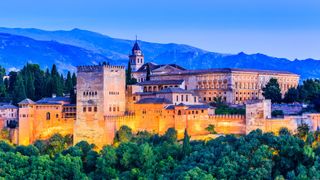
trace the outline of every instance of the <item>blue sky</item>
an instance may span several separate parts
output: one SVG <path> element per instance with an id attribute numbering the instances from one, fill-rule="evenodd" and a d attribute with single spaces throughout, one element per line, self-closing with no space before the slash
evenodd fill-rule
<path id="1" fill-rule="evenodd" d="M 320 60 L 320 0 L 314 0 L 213 0 L 117 0 L 111 1 L 105 0 L 9 0 L 3 0 L 0 6 L 0 26 L 7 27 L 30 27 L 51 30 L 79 28 L 99 32 L 114 37 L 129 39 L 134 39 L 136 33 L 141 40 L 165 43 L 173 42 L 187 44 L 211 51 L 225 53 L 237 53 L 242 51 L 248 53 L 263 53 L 268 55 L 293 59 L 315 58 Z"/>

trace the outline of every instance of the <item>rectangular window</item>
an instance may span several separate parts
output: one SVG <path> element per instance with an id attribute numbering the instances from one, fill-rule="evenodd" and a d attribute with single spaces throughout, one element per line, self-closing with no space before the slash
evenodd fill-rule
<path id="1" fill-rule="evenodd" d="M 91 112 L 92 111 L 92 107 L 88 107 L 88 111 Z"/>
<path id="2" fill-rule="evenodd" d="M 184 97 L 185 96 L 181 95 L 181 101 L 184 101 Z"/>
<path id="3" fill-rule="evenodd" d="M 196 102 L 196 97 L 194 97 L 194 102 Z"/>
<path id="4" fill-rule="evenodd" d="M 97 107 L 94 107 L 94 112 L 97 112 Z"/>
<path id="5" fill-rule="evenodd" d="M 186 100 L 188 103 L 188 95 L 186 95 Z"/>
<path id="6" fill-rule="evenodd" d="M 179 101 L 179 96 L 177 95 L 176 97 L 176 101 Z"/>
<path id="7" fill-rule="evenodd" d="M 83 112 L 86 112 L 86 107 L 83 107 Z"/>

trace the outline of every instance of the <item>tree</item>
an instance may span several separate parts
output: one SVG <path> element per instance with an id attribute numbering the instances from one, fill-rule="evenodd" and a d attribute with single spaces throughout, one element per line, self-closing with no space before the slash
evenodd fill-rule
<path id="1" fill-rule="evenodd" d="M 297 127 L 298 134 L 297 132 L 297 136 L 301 138 L 307 137 L 306 136 L 309 132 L 310 129 L 308 124 L 307 124 L 303 122 Z"/>
<path id="2" fill-rule="evenodd" d="M 150 66 L 148 63 L 146 66 L 146 81 L 149 81 L 150 79 L 151 73 Z"/>
<path id="3" fill-rule="evenodd" d="M 217 134 L 217 132 L 215 130 L 215 126 L 211 124 L 209 124 L 208 127 L 205 128 L 205 130 L 209 132 L 211 134 Z"/>
<path id="4" fill-rule="evenodd" d="M 285 136 L 290 135 L 291 135 L 291 134 L 288 128 L 284 127 L 282 127 L 281 129 L 280 127 L 279 134 L 280 135 Z"/>
<path id="5" fill-rule="evenodd" d="M 26 95 L 25 88 L 22 76 L 21 74 L 18 74 L 13 93 L 14 94 L 13 99 L 14 103 L 16 104 L 26 98 L 27 98 Z"/>
<path id="6" fill-rule="evenodd" d="M 291 103 L 298 102 L 300 101 L 299 97 L 299 93 L 298 89 L 291 87 L 293 88 L 291 88 L 285 93 L 283 101 L 286 103 Z"/>
<path id="7" fill-rule="evenodd" d="M 130 128 L 127 126 L 121 126 L 119 130 L 117 131 L 115 136 L 114 143 L 117 144 L 121 142 L 129 142 L 132 138 L 133 136 L 131 128 Z"/>
<path id="8" fill-rule="evenodd" d="M 102 150 L 101 152 L 101 156 L 97 158 L 97 165 L 96 163 L 97 168 L 94 176 L 98 179 L 103 179 L 103 177 L 115 178 L 118 177 L 118 170 L 116 169 L 117 161 L 118 161 L 117 156 L 115 149 L 111 146 L 105 146 Z"/>
<path id="9" fill-rule="evenodd" d="M 276 110 L 272 111 L 271 115 L 274 117 L 283 117 L 284 115 L 283 111 L 281 110 Z"/>
<path id="10" fill-rule="evenodd" d="M 183 142 L 182 147 L 182 153 L 183 157 L 188 156 L 190 154 L 191 150 L 190 140 L 190 136 L 188 134 L 187 129 L 185 129 L 184 134 Z"/>
<path id="11" fill-rule="evenodd" d="M 74 93 L 74 88 L 71 75 L 70 71 L 68 71 L 67 76 L 65 83 L 65 87 L 64 92 L 66 94 L 70 94 L 70 95 Z"/>
<path id="12" fill-rule="evenodd" d="M 169 143 L 173 143 L 177 141 L 177 131 L 173 128 L 168 128 L 164 135 L 163 136 L 164 141 L 168 142 Z"/>
<path id="13" fill-rule="evenodd" d="M 131 85 L 137 83 L 137 80 L 136 79 L 132 77 L 132 70 L 130 60 L 128 63 L 128 67 L 126 71 L 126 83 L 127 85 Z"/>
<path id="14" fill-rule="evenodd" d="M 272 103 L 280 103 L 282 99 L 281 90 L 277 79 L 273 78 L 272 77 L 263 89 L 262 88 L 263 92 L 264 93 L 262 93 L 265 98 L 266 99 L 270 99 Z"/>

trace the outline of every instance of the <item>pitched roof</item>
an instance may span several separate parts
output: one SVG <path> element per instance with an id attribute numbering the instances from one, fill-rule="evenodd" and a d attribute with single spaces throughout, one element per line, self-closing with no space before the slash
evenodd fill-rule
<path id="1" fill-rule="evenodd" d="M 168 75 L 185 74 L 190 75 L 197 74 L 214 73 L 224 73 L 241 72 L 257 73 L 266 74 L 287 74 L 297 75 L 297 74 L 290 72 L 286 71 L 270 70 L 249 69 L 231 68 L 212 68 L 214 69 L 209 69 L 191 70 L 187 70 L 176 72 L 171 73 L 167 74 L 161 74 L 164 75 Z M 160 76 L 162 75 L 160 74 L 159 74 Z M 158 77 L 158 74 L 157 75 Z"/>
<path id="2" fill-rule="evenodd" d="M 191 110 L 202 109 L 206 109 L 210 108 L 210 106 L 206 104 L 190 105 L 181 104 L 177 105 L 170 105 L 166 106 L 166 108 L 164 109 L 170 110 L 174 110 L 176 106 L 186 106 L 187 108 L 187 110 Z"/>
<path id="3" fill-rule="evenodd" d="M 134 50 L 141 50 L 137 42 L 138 41 L 136 41 L 132 49 L 132 53 Z"/>
<path id="4" fill-rule="evenodd" d="M 72 100 L 68 97 L 55 97 L 51 98 L 43 98 L 37 101 L 36 103 L 39 104 L 59 104 L 70 103 L 70 100 Z"/>
<path id="5" fill-rule="evenodd" d="M 19 104 L 35 104 L 35 102 L 30 99 L 27 98 L 18 103 Z"/>
<path id="6" fill-rule="evenodd" d="M 0 109 L 17 109 L 19 108 L 11 104 L 8 104 L 0 106 Z"/>
<path id="7" fill-rule="evenodd" d="M 183 80 L 152 80 L 150 81 L 144 81 L 137 84 L 140 85 L 164 85 L 162 84 L 167 85 L 172 85 L 181 84 L 185 81 Z"/>
<path id="8" fill-rule="evenodd" d="M 164 98 L 145 98 L 140 100 L 136 103 L 139 104 L 171 104 L 172 102 Z"/>
<path id="9" fill-rule="evenodd" d="M 170 88 L 166 88 L 159 91 L 156 93 L 187 93 L 192 94 L 192 92 L 185 90 L 181 88 L 175 87 L 168 87 Z"/>
<path id="10" fill-rule="evenodd" d="M 147 70 L 147 66 L 148 64 L 151 72 L 155 70 L 164 66 L 170 66 L 177 69 L 182 70 L 186 70 L 186 69 L 178 65 L 174 64 L 165 64 L 159 65 L 152 62 L 147 62 L 149 63 L 146 63 L 139 68 L 136 72 L 146 72 Z"/>

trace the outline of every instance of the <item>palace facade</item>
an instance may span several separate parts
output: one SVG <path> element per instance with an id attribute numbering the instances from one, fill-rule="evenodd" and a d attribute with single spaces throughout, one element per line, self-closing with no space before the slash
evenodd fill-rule
<path id="1" fill-rule="evenodd" d="M 283 95 L 287 92 L 289 88 L 297 87 L 299 83 L 299 75 L 289 72 L 282 71 L 243 69 L 229 68 L 222 68 L 199 70 L 187 70 L 179 66 L 174 64 L 160 65 L 150 62 L 144 64 L 144 59 L 142 51 L 136 41 L 132 50 L 132 54 L 129 56 L 132 69 L 132 77 L 137 79 L 138 85 L 143 86 L 143 92 L 152 92 L 160 90 L 167 87 L 180 87 L 186 90 L 192 91 L 200 97 L 202 101 L 208 103 L 213 101 L 217 97 L 221 97 L 226 102 L 232 104 L 243 104 L 247 101 L 263 99 L 262 88 L 268 83 L 271 78 L 277 79 L 280 86 L 282 95 Z M 150 71 L 150 81 L 146 81 L 147 71 L 148 67 Z"/>
<path id="2" fill-rule="evenodd" d="M 19 125 L 16 143 L 26 145 L 32 143 L 37 139 L 45 139 L 55 133 L 68 134 L 73 134 L 74 143 L 84 140 L 94 144 L 99 148 L 112 143 L 116 132 L 121 126 L 126 125 L 136 132 L 145 130 L 153 133 L 164 134 L 168 128 L 175 128 L 178 133 L 178 137 L 182 139 L 185 128 L 192 137 L 201 137 L 210 134 L 204 129 L 210 125 L 214 125 L 219 134 L 246 134 L 255 129 L 259 128 L 266 132 L 277 132 L 281 127 L 285 127 L 294 132 L 299 124 L 303 122 L 309 124 L 311 129 L 315 130 L 320 127 L 320 114 L 305 114 L 297 116 L 287 116 L 275 119 L 271 117 L 271 100 L 263 100 L 262 89 L 270 78 L 277 78 L 283 94 L 290 88 L 298 86 L 299 75 L 288 72 L 261 70 L 250 70 L 226 68 L 222 69 L 194 70 L 187 70 L 175 64 L 159 65 L 150 62 L 144 64 L 144 55 L 136 41 L 129 59 L 132 69 L 132 76 L 138 80 L 138 84 L 126 86 L 125 67 L 107 65 L 77 66 L 77 97 L 76 104 L 71 104 L 70 99 L 61 97 L 45 98 L 36 102 L 26 99 L 19 103 Z M 212 102 L 215 97 L 220 97 L 229 104 L 244 104 L 246 115 L 215 115 L 215 109 L 207 103 Z M 150 73 L 147 78 L 148 70 Z"/>

